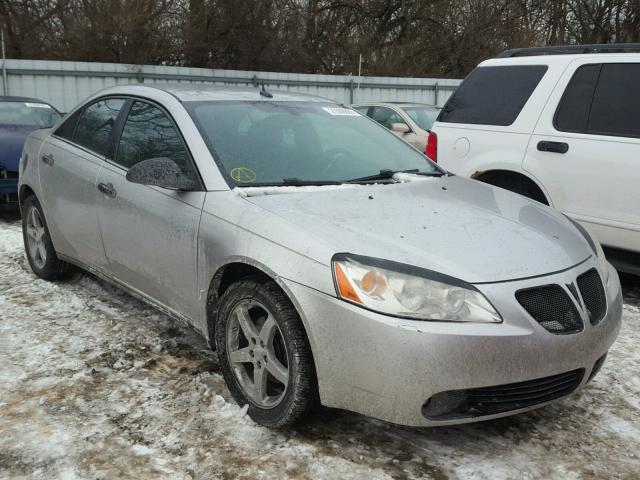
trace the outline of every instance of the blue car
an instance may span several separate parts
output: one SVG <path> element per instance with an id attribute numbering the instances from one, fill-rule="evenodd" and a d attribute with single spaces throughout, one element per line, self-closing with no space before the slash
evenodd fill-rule
<path id="1" fill-rule="evenodd" d="M 47 103 L 40 100 L 31 98 L 0 96 L 0 206 L 17 202 L 17 192 L 19 161 L 26 138 L 32 131 L 53 126 L 61 116 L 57 110 Z"/>

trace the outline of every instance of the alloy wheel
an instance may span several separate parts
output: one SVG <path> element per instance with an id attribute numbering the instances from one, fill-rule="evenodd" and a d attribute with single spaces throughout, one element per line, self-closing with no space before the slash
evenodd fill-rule
<path id="1" fill-rule="evenodd" d="M 226 348 L 229 361 L 235 376 L 245 394 L 256 404 L 263 408 L 272 408 L 278 405 L 284 397 L 289 383 L 289 367 L 287 350 L 282 332 L 274 317 L 263 304 L 254 300 L 242 300 L 233 309 L 227 323 L 226 342 Z"/>
<path id="2" fill-rule="evenodd" d="M 44 268 L 47 260 L 47 254 L 45 240 L 46 232 L 43 221 L 38 210 L 34 205 L 27 211 L 26 226 L 26 231 L 28 252 L 31 259 L 35 266 L 39 269 Z"/>

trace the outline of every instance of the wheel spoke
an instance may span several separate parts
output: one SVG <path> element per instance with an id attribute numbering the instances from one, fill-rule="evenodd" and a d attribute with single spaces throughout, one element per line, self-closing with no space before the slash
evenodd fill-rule
<path id="1" fill-rule="evenodd" d="M 254 368 L 254 394 L 257 401 L 264 402 L 267 396 L 267 371 L 263 364 L 261 367 Z"/>
<path id="2" fill-rule="evenodd" d="M 253 358 L 250 352 L 252 348 L 246 347 L 230 352 L 229 357 L 232 363 L 252 363 Z"/>
<path id="3" fill-rule="evenodd" d="M 278 381 L 287 387 L 288 381 L 288 369 L 282 365 L 270 348 L 268 351 L 268 361 L 266 367 L 269 373 Z"/>
<path id="4" fill-rule="evenodd" d="M 46 261 L 46 251 L 43 243 L 38 243 L 37 247 L 37 251 L 40 258 L 42 262 Z"/>
<path id="5" fill-rule="evenodd" d="M 36 228 L 38 227 L 36 219 L 36 207 L 32 208 L 30 212 L 31 222 L 32 226 Z"/>
<path id="6" fill-rule="evenodd" d="M 272 340 L 276 333 L 278 328 L 276 323 L 272 316 L 268 316 L 260 331 L 259 337 L 265 345 L 270 345 Z"/>
<path id="7" fill-rule="evenodd" d="M 243 306 L 237 309 L 236 313 L 239 324 L 247 340 L 258 337 L 258 332 L 254 324 L 249 315 L 248 307 Z"/>
<path id="8" fill-rule="evenodd" d="M 26 232 L 28 236 L 34 240 L 37 240 L 38 234 L 37 229 L 31 226 L 27 225 Z"/>
<path id="9" fill-rule="evenodd" d="M 42 224 L 39 213 L 36 208 L 33 208 L 32 211 L 33 220 L 33 224 L 37 229 L 41 229 L 42 228 Z"/>
<path id="10" fill-rule="evenodd" d="M 256 299 L 246 298 L 236 304 L 230 315 L 226 328 L 226 342 L 227 352 L 226 359 L 232 368 L 234 374 L 245 395 L 262 408 L 270 408 L 280 403 L 288 389 L 289 377 L 288 360 L 286 346 L 283 342 L 282 333 L 275 318 L 264 305 Z"/>

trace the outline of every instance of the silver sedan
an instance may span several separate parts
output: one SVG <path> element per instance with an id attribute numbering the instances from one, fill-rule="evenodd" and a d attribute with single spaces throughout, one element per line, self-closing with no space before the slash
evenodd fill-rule
<path id="1" fill-rule="evenodd" d="M 382 127 L 351 109 L 322 98 L 279 92 L 197 86 L 137 85 L 110 88 L 85 101 L 50 130 L 39 130 L 29 136 L 21 160 L 19 189 L 27 257 L 35 275 L 48 280 L 62 279 L 79 267 L 107 280 L 199 330 L 217 352 L 224 377 L 233 396 L 257 423 L 276 428 L 299 420 L 320 403 L 407 425 L 435 425 L 467 422 L 514 414 L 547 404 L 580 389 L 597 373 L 621 326 L 621 292 L 617 274 L 606 261 L 599 245 L 582 227 L 552 209 L 499 188 L 452 176 Z"/>

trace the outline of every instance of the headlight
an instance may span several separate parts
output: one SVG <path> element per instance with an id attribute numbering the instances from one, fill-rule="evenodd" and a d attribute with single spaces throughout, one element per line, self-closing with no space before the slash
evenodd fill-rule
<path id="1" fill-rule="evenodd" d="M 582 225 L 568 216 L 565 215 L 582 235 L 590 246 L 596 257 L 598 268 L 599 271 L 605 284 L 608 282 L 609 274 L 609 269 L 607 261 L 601 245 L 598 240 L 593 237 Z"/>
<path id="2" fill-rule="evenodd" d="M 342 299 L 380 313 L 395 316 L 420 320 L 473 322 L 501 322 L 501 317 L 486 298 L 472 285 L 457 279 L 435 272 L 393 262 L 347 254 L 338 254 L 333 258 L 332 267 L 338 296 Z"/>

